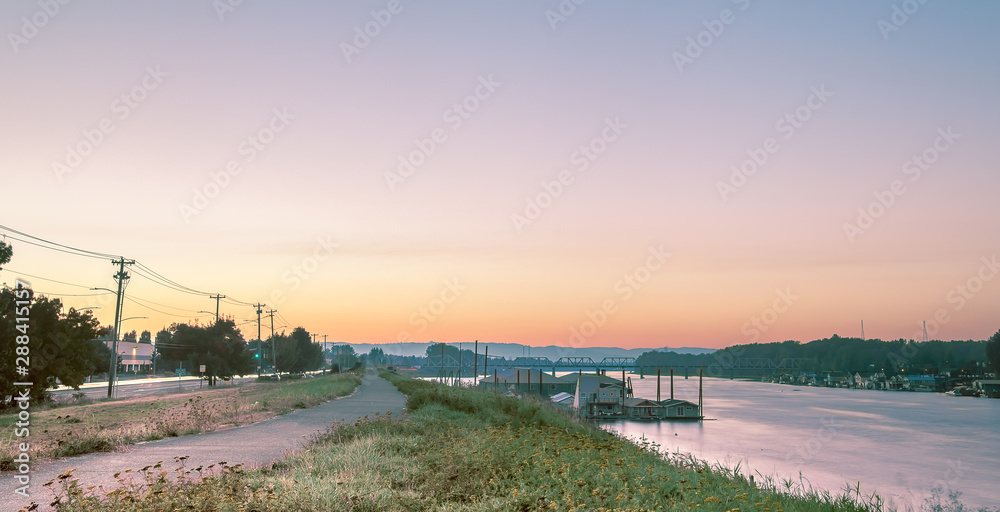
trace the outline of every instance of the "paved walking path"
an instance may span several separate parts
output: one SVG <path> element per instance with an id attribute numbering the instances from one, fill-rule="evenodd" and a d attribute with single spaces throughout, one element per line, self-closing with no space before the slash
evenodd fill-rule
<path id="1" fill-rule="evenodd" d="M 96 453 L 41 463 L 31 471 L 30 500 L 12 492 L 18 485 L 12 473 L 4 474 L 0 502 L 0 511 L 15 511 L 35 500 L 45 510 L 54 498 L 52 487 L 41 486 L 70 469 L 76 469 L 74 474 L 82 486 L 101 485 L 109 491 L 117 486 L 112 474 L 129 469 L 136 470 L 163 460 L 163 469 L 170 471 L 176 467 L 174 456 L 188 456 L 184 467 L 191 468 L 225 461 L 230 465 L 242 463 L 246 466 L 267 465 L 308 443 L 313 434 L 325 431 L 331 423 L 340 421 L 349 422 L 377 413 L 398 415 L 405 406 L 405 396 L 398 392 L 392 384 L 369 371 L 353 395 L 334 400 L 311 409 L 299 410 L 255 424 L 217 432 L 166 439 L 134 445 L 119 453 Z"/>

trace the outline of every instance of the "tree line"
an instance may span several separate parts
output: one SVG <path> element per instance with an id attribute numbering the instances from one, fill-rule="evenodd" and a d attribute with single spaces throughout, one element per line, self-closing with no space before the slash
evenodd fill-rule
<path id="1" fill-rule="evenodd" d="M 1000 374 L 1000 330 L 987 341 L 945 341 L 935 340 L 923 342 L 902 339 L 887 341 L 875 339 L 843 338 L 836 335 L 804 343 L 793 341 L 733 345 L 710 354 L 697 355 L 655 351 L 647 352 L 637 358 L 637 364 L 644 367 L 673 366 L 701 366 L 718 369 L 731 367 L 738 359 L 769 359 L 778 365 L 782 360 L 796 358 L 813 360 L 799 368 L 821 372 L 883 372 L 888 376 L 900 374 L 934 374 L 949 370 L 953 374 L 975 375 L 991 372 Z"/>

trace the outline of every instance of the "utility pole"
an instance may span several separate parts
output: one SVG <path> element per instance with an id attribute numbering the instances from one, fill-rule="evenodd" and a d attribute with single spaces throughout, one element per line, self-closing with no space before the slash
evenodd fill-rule
<path id="1" fill-rule="evenodd" d="M 473 376 L 478 384 L 478 340 L 475 340 L 474 351 L 474 367 Z"/>
<path id="2" fill-rule="evenodd" d="M 112 260 L 113 264 L 118 264 L 120 270 L 113 276 L 118 284 L 113 334 L 112 349 L 109 371 L 108 398 L 113 396 L 114 385 L 117 375 L 117 356 L 118 340 L 123 302 L 123 294 L 125 282 L 129 279 L 129 275 L 125 270 L 125 265 L 131 265 L 135 264 L 135 260 L 126 260 L 122 257 L 117 260 Z"/>
<path id="3" fill-rule="evenodd" d="M 259 303 L 254 305 L 256 309 L 257 317 L 258 332 L 257 363 L 257 373 L 259 378 L 261 372 L 262 356 L 261 326 L 261 318 L 262 309 L 266 304 Z"/>
<path id="4" fill-rule="evenodd" d="M 273 371 L 276 375 L 278 372 L 276 362 L 276 341 L 274 335 L 274 327 L 273 323 L 274 313 L 277 311 L 272 309 L 268 311 L 270 317 L 271 337 L 271 344 L 273 367 Z"/>
<path id="5" fill-rule="evenodd" d="M 218 295 L 210 295 L 210 298 L 215 298 L 217 302 L 216 313 L 215 315 L 217 323 L 219 320 L 219 303 L 221 298 L 226 298 L 226 296 L 217 294 Z"/>
<path id="6" fill-rule="evenodd" d="M 324 358 L 323 363 L 323 375 L 327 374 L 326 373 L 326 371 L 327 363 L 326 365 L 327 349 L 328 349 L 327 342 L 327 335 L 325 334 L 323 335 L 324 339 L 323 358 Z"/>
<path id="7" fill-rule="evenodd" d="M 318 335 L 319 334 L 314 333 L 310 333 L 310 334 L 312 338 L 312 343 L 314 344 L 316 343 L 316 339 Z M 325 353 L 324 355 L 324 364 L 325 362 Z"/>

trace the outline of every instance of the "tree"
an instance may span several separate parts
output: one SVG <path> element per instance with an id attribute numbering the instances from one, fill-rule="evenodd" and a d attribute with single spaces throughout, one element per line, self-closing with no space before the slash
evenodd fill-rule
<path id="1" fill-rule="evenodd" d="M 170 370 L 173 368 L 163 368 L 163 360 L 160 349 L 161 343 L 165 346 L 169 344 L 171 337 L 170 331 L 166 329 L 161 329 L 156 335 L 153 345 L 152 358 L 152 363 L 155 374 L 159 363 L 160 365 L 159 371 Z"/>
<path id="2" fill-rule="evenodd" d="M 190 370 L 196 370 L 203 363 L 206 367 L 205 376 L 209 378 L 209 384 L 214 386 L 216 378 L 225 378 L 252 373 L 255 366 L 242 334 L 236 327 L 232 320 L 219 320 L 214 325 L 206 327 L 183 324 L 171 325 L 169 341 L 162 341 L 158 335 L 157 349 L 164 358 L 188 362 Z"/>
<path id="3" fill-rule="evenodd" d="M 370 351 L 368 355 L 368 359 L 371 364 L 384 364 L 386 360 L 384 352 L 380 347 L 373 347 Z"/>
<path id="4" fill-rule="evenodd" d="M 34 295 L 29 289 L 4 287 L 0 292 L 0 398 L 0 408 L 12 405 L 13 401 L 8 402 L 5 397 L 12 397 L 25 388 L 15 386 L 14 382 L 32 382 L 29 394 L 32 400 L 43 401 L 47 396 L 47 390 L 61 384 L 77 389 L 100 363 L 98 359 L 102 353 L 92 341 L 103 333 L 97 320 L 88 312 L 78 311 L 72 308 L 63 314 L 61 300 Z M 28 343 L 17 343 L 19 336 L 27 336 Z M 17 322 L 17 318 L 28 318 L 28 322 Z M 27 300 L 27 306 L 16 304 Z"/>
<path id="5" fill-rule="evenodd" d="M 110 347 L 101 339 L 92 339 L 87 342 L 92 345 L 94 352 L 94 358 L 92 364 L 91 364 L 90 375 L 99 374 L 105 374 L 109 373 L 111 356 L 112 352 Z"/>
<path id="6" fill-rule="evenodd" d="M 273 342 L 276 347 L 277 370 L 293 373 L 316 370 L 322 367 L 325 359 L 320 345 L 312 343 L 311 335 L 303 327 L 296 327 L 288 337 L 283 334 L 276 336 Z"/>
<path id="7" fill-rule="evenodd" d="M 155 338 L 155 343 L 158 344 L 162 342 L 169 343 L 171 336 L 171 332 L 167 329 L 161 329 L 157 334 Z"/>
<path id="8" fill-rule="evenodd" d="M 1000 377 L 1000 331 L 999 331 L 990 337 L 986 344 L 986 354 L 993 371 L 997 377 Z"/>
<path id="9" fill-rule="evenodd" d="M 337 345 L 331 350 L 332 354 L 331 370 L 336 367 L 339 373 L 353 368 L 358 362 L 358 358 L 352 346 L 344 344 L 345 345 Z"/>
<path id="10" fill-rule="evenodd" d="M 150 331 L 146 330 L 144 330 L 141 334 L 139 338 L 139 343 L 150 343 L 152 342 L 151 333 Z"/>
<path id="11" fill-rule="evenodd" d="M 12 247 L 8 244 L 3 241 L 0 241 L 0 269 L 11 260 L 13 252 Z"/>

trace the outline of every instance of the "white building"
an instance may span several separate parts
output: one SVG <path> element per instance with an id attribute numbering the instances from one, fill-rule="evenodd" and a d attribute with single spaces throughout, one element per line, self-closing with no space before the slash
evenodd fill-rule
<path id="1" fill-rule="evenodd" d="M 126 372 L 137 373 L 146 370 L 151 370 L 152 366 L 153 345 L 150 343 L 125 341 L 119 340 L 117 345 L 118 347 L 118 354 L 121 358 L 122 371 Z M 103 340 L 110 350 L 112 348 L 113 340 Z"/>

